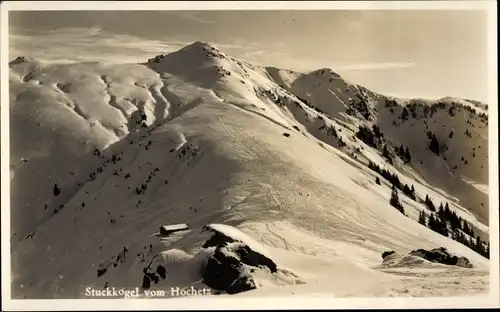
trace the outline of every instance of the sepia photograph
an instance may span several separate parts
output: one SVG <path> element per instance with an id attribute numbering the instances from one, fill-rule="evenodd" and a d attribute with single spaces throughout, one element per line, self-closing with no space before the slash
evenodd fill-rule
<path id="1" fill-rule="evenodd" d="M 109 306 L 116 308 L 266 308 L 399 307 L 498 307 L 498 128 L 496 1 L 364 2 L 360 1 L 206 2 L 49 2 L 2 2 L 1 122 L 2 166 L 2 308 L 21 309 L 71 309 Z M 78 299 L 62 303 L 54 299 Z"/>

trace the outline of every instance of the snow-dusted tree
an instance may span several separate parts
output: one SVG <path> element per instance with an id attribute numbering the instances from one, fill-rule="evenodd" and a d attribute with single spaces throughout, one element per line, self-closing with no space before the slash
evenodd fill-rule
<path id="1" fill-rule="evenodd" d="M 427 225 L 426 221 L 426 217 L 424 211 L 420 211 L 419 216 L 418 222 L 423 225 L 425 226 Z"/>
<path id="2" fill-rule="evenodd" d="M 399 199 L 398 193 L 396 188 L 393 184 L 392 191 L 390 200 L 390 204 L 404 214 L 404 209 Z"/>

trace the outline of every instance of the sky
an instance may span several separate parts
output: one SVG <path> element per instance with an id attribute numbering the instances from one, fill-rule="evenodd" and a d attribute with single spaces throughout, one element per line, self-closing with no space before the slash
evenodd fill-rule
<path id="1" fill-rule="evenodd" d="M 158 54 L 172 52 L 195 41 L 209 42 L 231 56 L 260 65 L 272 66 L 306 72 L 321 68 L 330 68 L 349 81 L 362 85 L 374 91 L 396 96 L 434 98 L 452 96 L 488 102 L 487 51 L 487 16 L 485 11 L 443 11 L 393 10 L 389 11 L 357 10 L 322 10 L 306 11 L 294 10 L 290 11 L 19 11 L 9 12 L 9 60 L 22 55 L 49 61 L 75 61 L 142 62 Z"/>

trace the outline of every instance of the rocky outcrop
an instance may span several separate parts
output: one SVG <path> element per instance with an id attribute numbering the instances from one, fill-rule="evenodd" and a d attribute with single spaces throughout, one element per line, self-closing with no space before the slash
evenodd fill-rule
<path id="1" fill-rule="evenodd" d="M 215 247 L 214 253 L 206 261 L 202 269 L 202 274 L 205 284 L 213 289 L 226 292 L 229 294 L 233 294 L 254 289 L 257 287 L 252 273 L 257 269 L 268 270 L 272 273 L 277 273 L 277 266 L 273 260 L 262 254 L 253 250 L 245 243 L 234 239 L 223 233 L 211 229 L 215 234 L 204 244 L 203 248 Z"/>
<path id="2" fill-rule="evenodd" d="M 382 255 L 382 259 L 384 259 L 388 256 L 395 253 L 395 251 L 385 251 Z"/>
<path id="3" fill-rule="evenodd" d="M 213 247 L 225 246 L 229 243 L 231 243 L 235 242 L 235 240 L 229 236 L 226 235 L 221 232 L 217 231 L 214 230 L 208 227 L 204 227 L 203 230 L 207 231 L 211 231 L 214 233 L 205 243 L 202 247 L 204 248 Z"/>
<path id="4" fill-rule="evenodd" d="M 456 255 L 452 255 L 446 248 L 442 247 L 430 250 L 420 249 L 411 251 L 409 255 L 420 257 L 425 259 L 431 262 L 435 262 L 447 265 L 452 265 L 464 267 L 469 268 L 473 267 L 469 260 L 464 257 L 457 257 Z"/>
<path id="5" fill-rule="evenodd" d="M 469 268 L 473 268 L 473 266 L 467 258 L 463 257 L 459 257 L 457 263 L 455 265 L 460 267 Z"/>

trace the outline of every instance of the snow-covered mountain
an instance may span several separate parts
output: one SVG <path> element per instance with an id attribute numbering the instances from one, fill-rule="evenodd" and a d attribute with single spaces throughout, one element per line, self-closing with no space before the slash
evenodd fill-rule
<path id="1" fill-rule="evenodd" d="M 218 287 L 204 273 L 228 257 L 241 258 L 239 276 L 251 276 L 254 290 L 237 295 L 296 294 L 324 294 L 330 296 L 428 296 L 473 294 L 488 292 L 488 259 L 458 241 L 470 236 L 488 241 L 488 105 L 473 101 L 451 98 L 436 100 L 390 98 L 345 80 L 329 68 L 303 73 L 270 67 L 256 66 L 230 57 L 209 43 L 196 42 L 174 53 L 158 56 L 140 64 L 109 65 L 98 63 L 55 64 L 22 57 L 10 62 L 12 267 L 12 298 L 84 298 L 86 287 L 136 288 L 146 279 L 144 268 L 166 267 L 167 277 L 149 285 L 149 289 Z M 439 247 L 468 259 L 474 268 L 434 263 L 408 254 L 413 250 Z M 427 197 L 436 205 L 448 203 L 446 215 L 455 217 L 446 225 L 449 238 L 417 222 L 423 211 L 427 217 L 432 214 Z M 278 265 L 261 267 L 246 263 L 242 245 Z M 187 224 L 190 229 L 159 238 L 160 225 Z M 393 250 L 402 257 L 382 261 L 382 252 Z M 390 205 L 391 192 L 397 193 L 403 210 Z M 219 244 L 208 244 L 214 232 L 219 234 Z M 217 290 L 230 293 L 227 285 Z"/>

